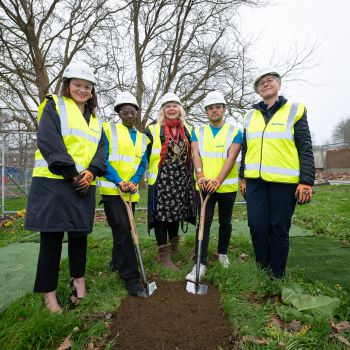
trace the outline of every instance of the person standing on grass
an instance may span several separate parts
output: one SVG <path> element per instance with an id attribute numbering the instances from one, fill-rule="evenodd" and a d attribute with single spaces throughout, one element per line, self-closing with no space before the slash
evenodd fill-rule
<path id="1" fill-rule="evenodd" d="M 101 175 L 106 171 L 104 141 L 102 137 L 102 125 L 95 113 L 97 106 L 97 97 L 95 88 L 96 80 L 91 68 L 83 62 L 68 64 L 63 73 L 63 79 L 59 96 L 53 95 L 47 96 L 45 100 L 39 107 L 39 123 L 37 137 L 38 150 L 36 151 L 32 182 L 29 195 L 25 223 L 25 228 L 34 231 L 40 231 L 40 247 L 34 291 L 43 292 L 46 308 L 50 311 L 56 313 L 62 313 L 56 294 L 63 236 L 64 232 L 68 232 L 68 250 L 71 284 L 74 293 L 71 297 L 71 302 L 75 304 L 86 295 L 85 274 L 87 243 L 87 236 L 92 230 L 95 211 L 95 176 Z"/>
<path id="2" fill-rule="evenodd" d="M 102 200 L 107 220 L 112 230 L 113 241 L 112 256 L 110 267 L 112 271 L 118 271 L 121 278 L 124 280 L 125 286 L 129 294 L 140 297 L 147 297 L 146 293 L 140 283 L 137 261 L 131 234 L 131 229 L 126 208 L 118 192 L 117 186 L 120 188 L 126 201 L 128 201 L 132 192 L 132 207 L 134 212 L 136 203 L 139 201 L 138 185 L 143 175 L 147 163 L 146 148 L 149 141 L 146 135 L 141 133 L 134 128 L 139 107 L 135 98 L 130 92 L 121 92 L 117 97 L 114 109 L 120 118 L 122 122 L 118 124 L 112 123 L 103 123 L 103 129 L 105 134 L 107 167 L 107 171 L 103 178 L 98 179 L 97 184 L 102 195 Z"/>
<path id="3" fill-rule="evenodd" d="M 178 96 L 173 93 L 166 93 L 162 98 L 157 123 L 148 126 L 146 133 L 151 141 L 147 150 L 149 162 L 148 195 L 148 230 L 154 228 L 158 247 L 158 260 L 168 269 L 175 271 L 179 270 L 171 259 L 171 252 L 178 252 L 179 238 L 178 232 L 180 221 L 186 221 L 195 224 L 196 219 L 193 177 L 193 168 L 191 158 L 190 131 L 185 122 L 186 114 Z"/>
<path id="4" fill-rule="evenodd" d="M 223 95 L 220 91 L 213 91 L 208 93 L 204 101 L 204 107 L 209 121 L 209 125 L 205 125 L 198 128 L 192 133 L 192 146 L 193 160 L 197 182 L 196 187 L 196 193 L 198 210 L 199 214 L 201 206 L 199 191 L 210 193 L 210 197 L 207 203 L 205 215 L 204 232 L 199 273 L 200 278 L 205 275 L 209 241 L 210 229 L 212 222 L 216 203 L 218 203 L 219 225 L 219 237 L 217 250 L 218 254 L 218 259 L 222 266 L 226 268 L 229 266 L 229 260 L 227 255 L 232 229 L 231 223 L 233 207 L 238 189 L 238 171 L 236 160 L 241 149 L 242 135 L 239 129 L 229 125 L 224 122 L 224 115 L 226 108 L 226 102 Z M 187 280 L 196 281 L 196 264 L 186 278 Z M 196 240 L 196 254 L 198 245 Z M 198 239 L 198 226 L 196 235 Z"/>
<path id="5" fill-rule="evenodd" d="M 263 100 L 257 104 L 244 117 L 244 131 L 240 174 L 241 180 L 240 189 L 247 202 L 248 221 L 257 263 L 261 267 L 270 271 L 275 279 L 284 277 L 289 248 L 289 232 L 296 201 L 300 204 L 308 203 L 312 197 L 312 187 L 314 183 L 315 171 L 311 137 L 308 125 L 306 107 L 300 103 L 293 103 L 278 94 L 281 84 L 281 77 L 277 70 L 269 69 L 259 73 L 254 83 L 254 89 Z"/>

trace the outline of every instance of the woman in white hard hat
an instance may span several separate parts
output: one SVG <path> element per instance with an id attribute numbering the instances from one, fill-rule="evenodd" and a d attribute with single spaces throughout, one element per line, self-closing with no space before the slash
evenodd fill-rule
<path id="1" fill-rule="evenodd" d="M 58 280 L 58 275 L 64 232 L 68 232 L 68 251 L 72 293 L 71 302 L 75 304 L 86 295 L 85 278 L 84 280 L 86 262 L 87 236 L 92 230 L 95 208 L 95 193 L 94 178 L 98 175 L 102 175 L 105 171 L 105 145 L 104 140 L 101 136 L 102 125 L 95 113 L 97 105 L 97 98 L 95 88 L 96 79 L 91 68 L 84 63 L 73 63 L 66 67 L 63 74 L 63 80 L 59 95 L 49 95 L 39 107 L 39 123 L 37 137 L 38 149 L 35 154 L 35 162 L 32 183 L 28 201 L 25 228 L 29 230 L 40 231 L 40 249 L 34 291 L 44 293 L 45 306 L 50 312 L 61 313 L 62 309 L 57 300 L 56 292 Z"/>
<path id="2" fill-rule="evenodd" d="M 185 221 L 195 224 L 195 201 L 193 177 L 193 168 L 191 158 L 190 138 L 191 133 L 185 122 L 186 113 L 181 104 L 179 97 L 173 93 L 166 93 L 162 98 L 157 123 L 149 126 L 145 132 L 151 141 L 148 147 L 149 167 L 149 175 L 148 182 L 149 186 L 148 199 L 148 224 L 149 230 L 154 228 L 157 241 L 159 255 L 158 259 L 165 267 L 173 271 L 178 271 L 177 266 L 171 261 L 171 253 L 178 251 L 179 238 L 178 234 L 180 221 Z"/>

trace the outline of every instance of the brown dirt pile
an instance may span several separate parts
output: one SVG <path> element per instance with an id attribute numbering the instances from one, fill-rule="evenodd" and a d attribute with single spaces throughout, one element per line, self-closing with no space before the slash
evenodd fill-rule
<path id="1" fill-rule="evenodd" d="M 186 292 L 185 288 L 186 282 L 182 281 L 173 282 L 157 281 L 157 291 L 150 297 L 146 299 L 141 299 L 129 296 L 122 303 L 115 322 L 112 327 L 112 338 L 116 337 L 116 344 L 112 349 L 132 350 L 205 350 L 230 349 L 229 343 L 232 338 L 232 330 L 227 317 L 223 312 L 220 306 L 219 291 L 210 284 L 206 295 L 194 295 Z"/>

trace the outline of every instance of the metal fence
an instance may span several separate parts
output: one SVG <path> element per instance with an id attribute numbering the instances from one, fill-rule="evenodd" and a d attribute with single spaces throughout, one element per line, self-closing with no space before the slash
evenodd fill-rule
<path id="1" fill-rule="evenodd" d="M 1 167 L 1 215 L 4 216 L 7 214 L 15 212 L 21 209 L 25 208 L 28 192 L 30 187 L 34 160 L 34 155 L 36 148 L 36 132 L 27 132 L 3 130 L 0 131 L 1 153 L 0 163 Z"/>
<path id="2" fill-rule="evenodd" d="M 31 182 L 31 178 L 34 162 L 34 154 L 37 147 L 36 142 L 36 133 L 10 130 L 0 130 L 0 145 L 1 149 L 0 154 L 1 180 L 1 216 L 13 213 L 26 207 L 27 198 Z M 350 142 L 341 143 L 331 144 L 320 146 L 315 146 L 314 149 L 316 168 L 322 170 L 324 174 L 325 182 L 329 182 L 327 177 L 328 171 L 339 172 L 347 172 L 350 174 Z"/>

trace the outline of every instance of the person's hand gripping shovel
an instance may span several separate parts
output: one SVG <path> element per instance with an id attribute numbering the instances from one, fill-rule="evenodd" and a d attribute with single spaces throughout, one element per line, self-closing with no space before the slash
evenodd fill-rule
<path id="1" fill-rule="evenodd" d="M 117 186 L 119 194 L 121 198 L 122 199 L 127 211 L 131 229 L 131 233 L 136 253 L 141 271 L 142 279 L 144 287 L 146 291 L 147 296 L 151 296 L 157 288 L 156 284 L 155 282 L 149 283 L 147 279 L 143 263 L 142 258 L 141 252 L 139 244 L 139 238 L 136 229 L 133 212 L 132 209 L 132 193 L 130 192 L 129 202 L 128 202 L 124 199 L 123 194 L 119 186 Z"/>
<path id="2" fill-rule="evenodd" d="M 199 223 L 198 238 L 198 244 L 196 264 L 196 282 L 187 281 L 186 287 L 186 291 L 190 293 L 195 294 L 202 295 L 207 294 L 208 286 L 199 283 L 200 281 L 199 275 L 201 252 L 201 248 L 203 239 L 204 227 L 205 215 L 206 205 L 211 194 L 206 192 L 206 196 L 203 200 L 203 193 L 201 189 L 199 191 L 201 203 L 200 219 Z"/>

